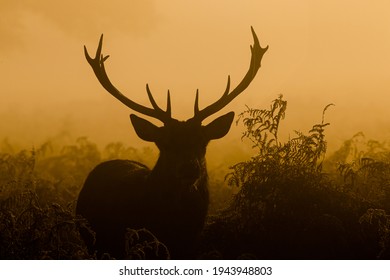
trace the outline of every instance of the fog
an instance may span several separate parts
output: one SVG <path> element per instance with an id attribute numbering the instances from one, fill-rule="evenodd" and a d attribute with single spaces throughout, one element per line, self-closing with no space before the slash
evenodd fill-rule
<path id="1" fill-rule="evenodd" d="M 171 93 L 173 117 L 186 120 L 192 116 L 196 89 L 200 90 L 200 108 L 206 106 L 218 98 L 224 91 L 228 74 L 232 79 L 232 88 L 239 83 L 248 69 L 250 57 L 250 45 L 253 41 L 249 26 L 253 26 L 263 47 L 270 45 L 263 59 L 262 67 L 250 87 L 217 115 L 232 110 L 239 114 L 247 106 L 265 108 L 281 93 L 288 102 L 287 116 L 282 129 L 282 136 L 287 137 L 295 130 L 306 131 L 321 120 L 322 109 L 331 102 L 337 105 L 327 111 L 326 120 L 331 123 L 327 133 L 330 150 L 334 149 L 357 132 L 362 131 L 370 138 L 384 140 L 390 137 L 390 115 L 388 109 L 390 89 L 390 33 L 389 2 L 384 0 L 364 1 L 320 1 L 314 0 L 244 1 L 185 1 L 181 0 L 159 1 L 147 0 L 79 1 L 71 0 L 64 2 L 41 0 L 12 1 L 0 0 L 1 7 L 0 28 L 1 42 L 0 53 L 0 139 L 6 138 L 22 146 L 31 147 L 53 137 L 73 138 L 85 135 L 102 146 L 107 142 L 122 141 L 135 147 L 146 144 L 136 137 L 128 118 L 132 111 L 110 96 L 100 85 L 85 59 L 83 49 L 85 44 L 91 54 L 95 52 L 100 35 L 104 33 L 103 53 L 111 56 L 106 62 L 107 72 L 115 85 L 134 101 L 149 106 L 144 84 L 149 83 L 157 102 L 164 108 L 168 88 Z M 233 152 L 240 148 L 241 127 L 233 127 L 228 136 L 208 148 L 217 158 L 228 144 Z"/>

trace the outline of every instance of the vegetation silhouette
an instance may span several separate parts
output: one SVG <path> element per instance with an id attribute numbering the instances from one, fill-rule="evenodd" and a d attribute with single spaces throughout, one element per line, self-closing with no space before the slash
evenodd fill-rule
<path id="1" fill-rule="evenodd" d="M 230 112 L 203 126 L 202 121 L 216 113 L 228 104 L 249 86 L 261 66 L 261 60 L 268 47 L 261 48 L 257 37 L 252 27 L 254 43 L 251 47 L 251 59 L 248 71 L 236 88 L 230 91 L 230 76 L 225 91 L 220 99 L 202 110 L 198 108 L 199 95 L 197 90 L 194 109 L 194 116 L 186 121 L 179 121 L 171 117 L 170 95 L 168 90 L 167 108 L 164 112 L 156 103 L 147 84 L 146 88 L 148 96 L 153 108 L 145 107 L 127 98 L 113 86 L 106 73 L 104 63 L 108 56 L 101 55 L 103 34 L 100 39 L 95 58 L 91 58 L 85 48 L 86 58 L 102 86 L 112 95 L 132 110 L 161 121 L 164 126 L 158 127 L 148 121 L 133 114 L 130 115 L 131 122 L 138 136 L 142 139 L 156 144 L 160 152 L 157 162 L 152 170 L 141 163 L 129 160 L 113 160 L 101 163 L 91 171 L 87 178 L 78 198 L 76 210 L 77 214 L 87 219 L 92 228 L 96 233 L 96 242 L 91 248 L 100 254 L 107 252 L 116 258 L 127 258 L 124 246 L 126 240 L 125 233 L 127 228 L 134 229 L 145 228 L 150 231 L 169 248 L 172 258 L 194 258 L 200 235 L 203 228 L 209 205 L 208 178 L 205 159 L 206 147 L 210 140 L 218 139 L 225 136 L 229 130 L 234 117 L 234 112 Z"/>
<path id="2" fill-rule="evenodd" d="M 373 192 L 386 188 L 387 192 L 380 195 L 383 199 L 379 201 L 355 190 L 345 184 L 350 175 L 349 163 L 334 161 L 340 150 L 328 161 L 324 161 L 326 149 L 325 129 L 329 124 L 324 121 L 325 112 L 332 104 L 324 108 L 322 122 L 313 126 L 308 135 L 296 131 L 296 136 L 283 143 L 279 141 L 278 136 L 281 121 L 285 115 L 287 104 L 281 96 L 272 103 L 270 110 L 249 108 L 239 116 L 246 128 L 243 137 L 252 141 L 256 154 L 247 161 L 238 163 L 232 167 L 232 172 L 227 175 L 228 184 L 240 186 L 240 190 L 234 197 L 231 204 L 217 215 L 211 216 L 205 233 L 204 246 L 218 251 L 223 258 L 237 258 L 244 254 L 263 259 L 370 259 L 390 257 L 389 242 L 390 218 L 386 213 L 389 209 L 387 204 L 389 187 L 387 178 L 388 170 L 384 173 L 383 162 L 370 167 L 376 168 L 377 172 L 373 174 L 380 186 L 371 183 L 366 187 Z M 341 172 L 328 173 L 323 171 L 323 165 L 330 167 L 337 166 Z"/>
<path id="3" fill-rule="evenodd" d="M 325 130 L 328 124 L 323 121 L 307 134 L 300 132 L 286 142 L 275 141 L 276 127 L 280 130 L 287 103 L 279 97 L 269 109 L 249 109 L 240 115 L 240 119 L 252 127 L 244 132 L 243 140 L 253 140 L 254 155 L 246 161 L 234 165 L 226 180 L 231 186 L 224 186 L 214 170 L 210 170 L 210 202 L 213 209 L 218 206 L 225 205 L 221 210 L 209 212 L 200 242 L 199 250 L 195 258 L 204 259 L 369 259 L 390 259 L 389 179 L 390 142 L 367 140 L 361 132 L 348 140 L 335 152 L 324 159 L 326 145 Z M 88 250 L 82 235 L 93 242 L 95 234 L 86 220 L 75 215 L 76 199 L 89 171 L 100 162 L 117 158 L 147 159 L 151 165 L 152 151 L 148 149 L 137 150 L 119 143 L 111 143 L 101 150 L 86 138 L 80 138 L 73 144 L 57 149 L 58 144 L 51 140 L 32 150 L 17 150 L 13 144 L 6 140 L 0 141 L 0 259 L 108 259 L 114 257 L 109 254 L 98 255 Z M 141 259 L 170 258 L 169 250 L 152 231 L 141 229 L 126 229 L 124 250 L 128 259 Z M 232 200 L 223 203 L 230 192 Z M 269 115 L 258 122 L 260 116 Z M 254 145 L 262 141 L 264 145 Z M 269 140 L 265 141 L 265 132 Z"/>

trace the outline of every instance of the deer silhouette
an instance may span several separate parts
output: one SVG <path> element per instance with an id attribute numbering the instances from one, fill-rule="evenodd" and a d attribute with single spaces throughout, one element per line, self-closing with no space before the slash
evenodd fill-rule
<path id="1" fill-rule="evenodd" d="M 228 133 L 234 117 L 234 112 L 230 112 L 203 126 L 202 121 L 222 109 L 249 86 L 261 65 L 261 60 L 268 47 L 262 49 L 254 31 L 251 27 L 254 43 L 251 47 L 251 59 L 249 69 L 242 80 L 235 89 L 230 90 L 230 75 L 228 78 L 226 90 L 217 101 L 201 110 L 198 108 L 199 90 L 196 94 L 193 117 L 185 121 L 179 121 L 171 117 L 170 93 L 168 89 L 166 110 L 161 109 L 155 101 L 147 83 L 146 89 L 152 108 L 138 104 L 126 97 L 111 83 L 106 72 L 104 62 L 109 56 L 102 56 L 103 34 L 100 39 L 95 58 L 90 57 L 84 45 L 85 56 L 101 85 L 112 95 L 132 110 L 161 121 L 163 126 L 159 127 L 131 113 L 130 119 L 137 135 L 143 140 L 155 143 L 160 152 L 157 162 L 152 170 L 140 163 L 128 160 L 113 160 L 101 163 L 90 172 L 78 197 L 76 213 L 86 218 L 96 234 L 96 243 L 94 248 L 100 253 L 107 252 L 117 258 L 125 258 L 125 228 L 146 228 L 168 247 L 172 258 L 192 258 L 201 232 L 204 226 L 209 204 L 208 181 L 205 157 L 206 147 L 210 140 L 222 138 Z"/>

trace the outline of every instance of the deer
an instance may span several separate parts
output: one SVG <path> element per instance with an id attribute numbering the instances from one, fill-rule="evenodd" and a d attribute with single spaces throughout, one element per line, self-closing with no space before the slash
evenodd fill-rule
<path id="1" fill-rule="evenodd" d="M 251 56 L 249 68 L 243 79 L 234 89 L 230 91 L 230 75 L 228 75 L 227 86 L 222 96 L 216 101 L 203 109 L 199 109 L 199 90 L 195 91 L 194 116 L 185 121 L 180 121 L 172 117 L 171 111 L 170 92 L 167 93 L 167 105 L 165 110 L 159 107 L 152 94 L 148 84 L 146 84 L 146 91 L 152 107 L 148 107 L 135 102 L 124 95 L 112 84 L 106 72 L 105 62 L 109 56 L 102 55 L 103 33 L 100 38 L 95 57 L 90 56 L 85 45 L 84 50 L 86 59 L 93 70 L 96 77 L 105 90 L 122 103 L 135 112 L 160 121 L 164 125 L 160 127 L 134 114 L 130 114 L 130 121 L 138 137 L 147 142 L 154 142 L 159 151 L 159 156 L 153 170 L 141 163 L 129 160 L 112 160 L 100 163 L 89 173 L 79 194 L 76 207 L 76 214 L 85 218 L 96 235 L 95 250 L 99 253 L 107 253 L 116 258 L 125 258 L 125 233 L 127 229 L 147 229 L 157 237 L 168 248 L 171 258 L 177 259 L 194 257 L 201 233 L 205 224 L 209 202 L 208 179 L 205 156 L 207 146 L 210 141 L 224 137 L 229 131 L 234 118 L 234 112 L 227 113 L 217 118 L 206 125 L 201 124 L 205 119 L 220 111 L 248 87 L 255 77 L 261 65 L 261 60 L 268 47 L 262 48 L 253 27 L 251 28 L 254 43 L 250 46 Z"/>

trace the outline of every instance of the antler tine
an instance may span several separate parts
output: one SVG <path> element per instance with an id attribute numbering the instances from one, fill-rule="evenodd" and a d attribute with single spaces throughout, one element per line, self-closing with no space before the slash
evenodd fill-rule
<path id="1" fill-rule="evenodd" d="M 222 96 L 225 96 L 229 94 L 230 88 L 230 75 L 228 75 L 228 79 L 227 84 L 225 91 Z"/>
<path id="2" fill-rule="evenodd" d="M 131 100 L 121 93 L 111 82 L 106 72 L 104 63 L 110 56 L 103 56 L 101 52 L 102 51 L 103 37 L 103 33 L 100 38 L 98 48 L 97 47 L 95 58 L 91 58 L 85 45 L 84 50 L 85 56 L 88 62 L 92 68 L 96 76 L 100 83 L 109 93 L 120 101 L 125 105 L 131 109 L 140 113 L 157 119 L 165 123 L 171 121 L 171 115 L 170 110 L 164 111 L 158 107 L 149 89 L 148 85 L 146 85 L 148 96 L 153 108 L 146 107 L 135 102 Z"/>
<path id="3" fill-rule="evenodd" d="M 230 92 L 230 76 L 228 76 L 228 80 L 226 89 L 222 96 L 218 100 L 212 104 L 201 110 L 195 110 L 194 116 L 193 118 L 200 122 L 206 118 L 219 111 L 228 104 L 236 97 L 247 88 L 252 81 L 256 75 L 261 65 L 261 61 L 264 54 L 269 47 L 261 48 L 259 41 L 253 27 L 251 27 L 252 36 L 254 41 L 253 46 L 250 46 L 251 52 L 251 59 L 249 68 L 246 74 L 242 80 L 237 87 Z M 196 98 L 196 104 L 198 99 L 198 95 Z M 197 103 L 195 107 L 198 107 Z"/>
<path id="4" fill-rule="evenodd" d="M 166 112 L 169 116 L 170 118 L 171 116 L 171 101 L 170 96 L 170 92 L 168 89 L 167 96 L 167 107 Z"/>
<path id="5" fill-rule="evenodd" d="M 199 98 L 199 91 L 197 88 L 196 94 L 194 106 L 194 115 L 197 115 L 199 112 L 199 104 L 198 106 Z"/>
<path id="6" fill-rule="evenodd" d="M 161 114 L 165 114 L 170 120 L 171 116 L 171 110 L 170 93 L 168 89 L 167 98 L 167 109 L 168 110 L 164 111 L 159 107 L 155 101 L 148 85 L 147 83 L 146 85 L 146 89 L 148 96 L 149 100 L 153 107 L 156 112 L 160 112 Z"/>

